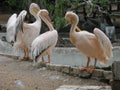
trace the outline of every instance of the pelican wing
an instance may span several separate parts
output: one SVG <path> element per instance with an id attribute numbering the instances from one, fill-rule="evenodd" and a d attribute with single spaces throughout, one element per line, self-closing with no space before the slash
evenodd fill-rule
<path id="1" fill-rule="evenodd" d="M 58 35 L 56 30 L 52 30 L 54 31 L 49 31 L 42 34 L 35 39 L 32 43 L 31 48 L 31 52 L 33 59 L 35 59 L 39 56 L 50 47 L 56 43 L 57 41 Z"/>
<path id="2" fill-rule="evenodd" d="M 14 41 L 13 34 L 14 36 L 15 29 L 15 25 L 17 17 L 17 14 L 15 12 L 13 15 L 12 14 L 8 20 L 7 25 L 7 27 L 6 38 L 8 42 Z"/>
<path id="3" fill-rule="evenodd" d="M 14 25 L 16 21 L 17 15 L 15 12 L 13 15 L 12 14 L 8 20 L 7 24 L 7 28 Z"/>
<path id="4" fill-rule="evenodd" d="M 109 39 L 102 31 L 97 28 L 95 28 L 94 31 L 94 33 L 98 39 L 98 40 L 100 43 L 100 44 L 104 51 L 106 56 L 108 57 L 106 58 L 109 58 L 113 56 L 112 51 L 112 45 Z"/>
<path id="5" fill-rule="evenodd" d="M 15 36 L 15 42 L 17 37 L 17 36 L 20 30 L 20 32 L 23 32 L 23 24 L 25 17 L 27 13 L 28 12 L 24 10 L 22 11 L 21 11 L 17 18 L 15 28 L 15 33 L 14 38 Z"/>

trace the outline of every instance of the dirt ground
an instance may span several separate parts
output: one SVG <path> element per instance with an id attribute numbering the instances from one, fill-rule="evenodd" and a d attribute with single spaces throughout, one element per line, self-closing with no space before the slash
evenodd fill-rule
<path id="1" fill-rule="evenodd" d="M 103 85 L 101 86 L 108 85 L 102 82 L 100 82 L 96 80 L 88 79 L 84 79 L 76 77 L 66 75 L 60 72 L 54 71 L 46 70 L 46 68 L 36 68 L 32 66 L 33 64 L 33 62 L 27 61 L 23 61 L 17 60 L 14 58 L 4 56 L 0 55 L 0 90 L 55 90 L 60 87 L 58 86 L 65 85 Z"/>

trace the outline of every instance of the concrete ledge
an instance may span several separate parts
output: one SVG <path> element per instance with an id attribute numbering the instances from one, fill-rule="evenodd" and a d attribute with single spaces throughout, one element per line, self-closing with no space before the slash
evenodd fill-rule
<path id="1" fill-rule="evenodd" d="M 103 79 L 108 80 L 112 80 L 112 71 L 107 71 L 99 69 L 95 69 L 92 75 L 88 73 L 85 71 L 81 71 L 80 72 L 79 67 L 73 67 L 68 65 L 64 65 L 50 64 L 45 64 L 47 65 L 43 65 L 46 66 L 47 69 L 49 70 L 53 70 L 61 72 L 69 75 L 78 77 L 89 78 L 89 77 L 99 79 L 105 80 Z M 39 64 L 39 66 L 43 66 L 42 64 Z"/>

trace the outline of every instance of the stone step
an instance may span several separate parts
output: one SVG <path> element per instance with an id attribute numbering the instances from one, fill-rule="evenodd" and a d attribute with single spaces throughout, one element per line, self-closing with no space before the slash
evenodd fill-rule
<path id="1" fill-rule="evenodd" d="M 57 89 L 55 90 L 111 90 L 111 87 L 109 86 L 84 86 L 70 85 L 63 85 L 61 86 Z"/>

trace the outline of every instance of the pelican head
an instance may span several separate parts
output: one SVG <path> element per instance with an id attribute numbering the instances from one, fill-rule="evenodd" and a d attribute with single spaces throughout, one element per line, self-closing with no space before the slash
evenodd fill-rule
<path id="1" fill-rule="evenodd" d="M 67 13 L 66 11 L 65 17 L 66 21 L 71 24 L 76 24 L 77 25 L 79 21 L 79 17 L 73 12 L 72 11 L 68 11 Z M 81 29 L 77 26 L 76 25 L 77 32 L 81 31 Z"/>
<path id="2" fill-rule="evenodd" d="M 21 17 L 21 15 L 23 19 L 24 19 L 27 13 L 27 11 L 26 10 L 22 10 L 18 16 L 17 19 Z"/>
<path id="3" fill-rule="evenodd" d="M 73 12 L 72 11 L 68 11 L 65 15 L 65 17 L 66 21 L 70 23 L 71 24 L 73 24 L 78 23 L 79 19 L 77 15 Z"/>
<path id="4" fill-rule="evenodd" d="M 40 18 L 41 17 L 44 21 L 46 18 L 48 22 L 49 21 L 51 24 L 51 20 L 49 16 L 49 12 L 45 9 L 43 9 L 39 11 Z"/>
<path id="5" fill-rule="evenodd" d="M 30 6 L 29 10 L 32 15 L 35 16 L 38 12 L 40 9 L 38 5 L 34 3 L 31 3 Z"/>

